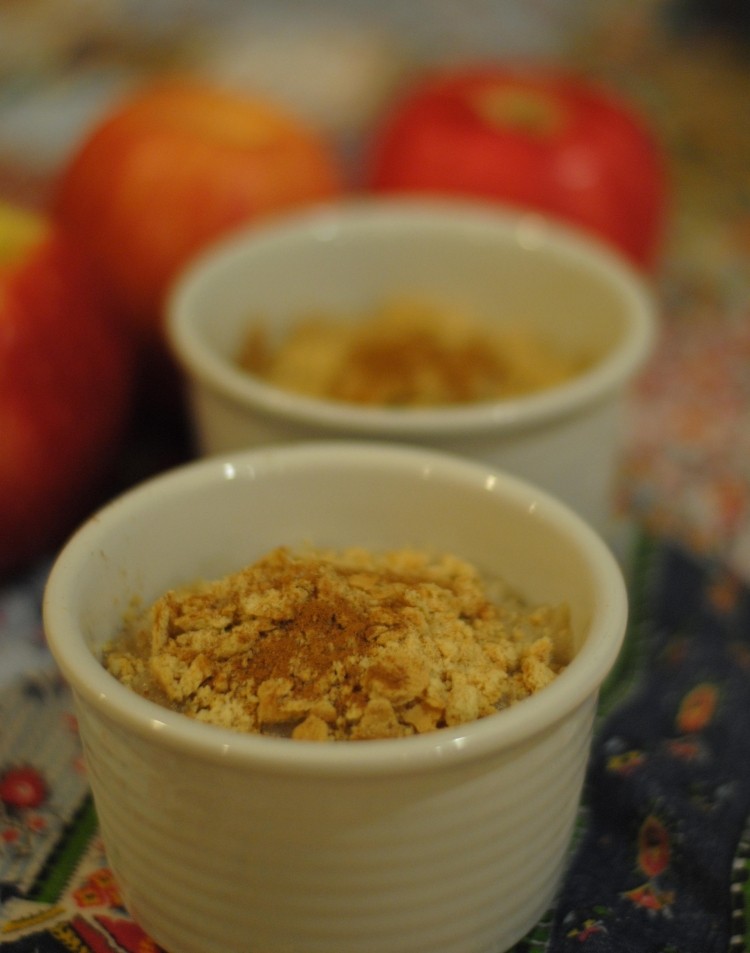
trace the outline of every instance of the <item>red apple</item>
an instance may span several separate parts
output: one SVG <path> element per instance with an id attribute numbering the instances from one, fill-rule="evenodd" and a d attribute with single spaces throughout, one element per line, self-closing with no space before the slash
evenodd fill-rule
<path id="1" fill-rule="evenodd" d="M 88 135 L 62 171 L 53 204 L 55 213 L 89 256 L 127 324 L 149 340 L 159 339 L 164 295 L 177 272 L 203 246 L 235 226 L 299 204 L 329 199 L 342 191 L 342 179 L 336 155 L 323 135 L 275 104 L 210 86 L 201 81 L 172 80 L 147 87 L 116 107 Z"/>
<path id="2" fill-rule="evenodd" d="M 0 575 L 21 569 L 56 545 L 86 512 L 115 455 L 130 408 L 131 349 L 119 328 L 110 321 L 92 287 L 88 267 L 59 230 L 38 216 L 0 204 Z"/>
<path id="3" fill-rule="evenodd" d="M 488 199 L 549 214 L 591 232 L 611 244 L 638 266 L 651 270 L 658 259 L 664 228 L 667 200 L 665 160 L 660 144 L 643 116 L 620 97 L 587 80 L 550 68 L 491 65 L 459 68 L 429 74 L 414 83 L 398 100 L 388 105 L 365 154 L 366 186 L 377 192 L 411 192 L 466 196 Z"/>

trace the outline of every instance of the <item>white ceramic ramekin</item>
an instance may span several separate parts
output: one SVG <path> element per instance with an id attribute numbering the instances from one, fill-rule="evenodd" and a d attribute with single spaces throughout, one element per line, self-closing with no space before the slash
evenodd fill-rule
<path id="1" fill-rule="evenodd" d="M 622 437 L 620 416 L 627 385 L 652 351 L 655 329 L 653 299 L 643 282 L 627 264 L 595 241 L 540 217 L 476 204 L 418 199 L 349 200 L 327 208 L 295 214 L 244 230 L 206 251 L 177 281 L 167 309 L 167 335 L 185 375 L 199 451 L 206 454 L 300 439 L 341 438 L 395 440 L 417 443 L 479 459 L 539 484 L 572 506 L 602 532 L 609 532 L 614 480 Z M 316 399 L 282 391 L 241 370 L 235 359 L 250 320 L 262 317 L 277 340 L 300 317 L 319 310 L 355 320 L 385 298 L 413 292 L 461 308 L 481 319 L 531 326 L 558 342 L 561 348 L 594 356 L 590 370 L 566 384 L 522 398 L 470 405 L 418 410 L 381 409 Z"/>
<path id="2" fill-rule="evenodd" d="M 149 481 L 106 506 L 71 538 L 53 567 L 44 599 L 44 620 L 51 649 L 75 696 L 90 779 L 109 860 L 132 916 L 171 953 L 500 953 L 528 931 L 548 906 L 564 863 L 581 793 L 598 690 L 618 654 L 626 625 L 627 601 L 621 573 L 607 546 L 581 519 L 543 492 L 480 464 L 419 448 L 335 441 L 270 448 L 199 461 Z M 473 723 L 405 739 L 319 743 L 241 734 L 197 722 L 143 699 L 113 679 L 99 663 L 102 645 L 116 635 L 133 604 L 151 601 L 171 586 L 237 569 L 277 545 L 307 542 L 336 546 L 355 544 L 378 548 L 411 545 L 448 550 L 505 579 L 532 600 L 570 603 L 575 633 L 575 655 L 569 666 L 549 687 L 504 712 Z"/>

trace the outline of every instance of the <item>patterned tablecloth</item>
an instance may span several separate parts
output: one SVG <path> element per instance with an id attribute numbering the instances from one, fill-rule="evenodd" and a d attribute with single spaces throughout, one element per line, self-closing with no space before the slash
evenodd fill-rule
<path id="1" fill-rule="evenodd" d="M 750 84 L 743 7 L 723 3 L 587 0 L 452 4 L 436 0 L 426 18 L 424 4 L 321 2 L 313 19 L 300 4 L 184 3 L 143 4 L 133 0 L 82 3 L 88 15 L 70 18 L 70 4 L 56 0 L 0 4 L 0 193 L 43 203 L 51 176 L 83 127 L 121 90 L 168 65 L 186 66 L 281 95 L 337 134 L 353 162 L 361 129 L 398 78 L 426 61 L 518 54 L 557 57 L 622 88 L 654 122 L 668 148 L 674 185 L 671 225 L 655 286 L 664 327 L 659 349 L 633 390 L 618 496 L 623 516 L 635 529 L 633 550 L 623 553 L 633 608 L 626 649 L 604 695 L 578 830 L 558 897 L 547 915 L 516 949 L 637 953 L 736 953 L 750 948 L 747 920 L 750 874 L 750 271 Z M 0 583 L 0 945 L 10 953 L 69 951 L 144 953 L 158 949 L 127 915 L 107 864 L 88 787 L 71 700 L 45 649 L 39 604 L 52 555 L 20 576 Z M 160 468 L 171 458 L 129 447 L 125 483 Z"/>
<path id="2" fill-rule="evenodd" d="M 515 947 L 516 953 L 578 950 L 637 953 L 736 953 L 748 949 L 750 845 L 750 589 L 719 564 L 710 567 L 678 548 L 644 535 L 634 553 L 630 582 L 633 611 L 626 649 L 605 690 L 576 838 L 560 893 L 546 917 Z M 54 671 L 38 671 L 16 679 L 0 693 L 0 883 L 3 908 L 0 942 L 11 953 L 64 953 L 71 950 L 95 953 L 146 953 L 157 950 L 124 910 L 99 837 L 69 693 Z"/>

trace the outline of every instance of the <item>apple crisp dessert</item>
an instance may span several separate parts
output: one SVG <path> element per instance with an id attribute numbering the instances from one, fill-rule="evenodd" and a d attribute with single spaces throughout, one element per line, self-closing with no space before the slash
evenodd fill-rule
<path id="1" fill-rule="evenodd" d="M 556 385 L 581 372 L 587 363 L 584 357 L 567 355 L 529 327 L 483 323 L 457 311 L 438 307 L 422 299 L 402 297 L 389 302 L 359 320 L 349 321 L 316 314 L 300 319 L 277 346 L 271 346 L 267 325 L 260 321 L 251 324 L 239 355 L 239 366 L 279 388 L 309 396 L 368 405 L 395 407 L 432 406 L 511 398 Z"/>
<path id="2" fill-rule="evenodd" d="M 104 663 L 111 674 L 140 694 L 204 722 L 245 731 L 314 740 L 395 738 L 458 724 L 490 715 L 544 688 L 563 668 L 572 637 L 567 606 L 529 606 L 497 584 L 488 584 L 478 570 L 458 557 L 406 548 L 377 554 L 358 547 L 339 551 L 279 547 L 244 569 L 218 580 L 167 592 L 105 652 Z"/>

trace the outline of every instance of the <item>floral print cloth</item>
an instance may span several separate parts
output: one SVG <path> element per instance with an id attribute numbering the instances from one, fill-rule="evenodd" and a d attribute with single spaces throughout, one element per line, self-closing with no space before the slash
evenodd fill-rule
<path id="1" fill-rule="evenodd" d="M 725 569 L 703 565 L 677 549 L 650 544 L 641 556 L 639 580 L 633 591 L 637 612 L 631 628 L 631 691 L 609 711 L 599 729 L 590 761 L 584 818 L 584 833 L 563 885 L 555 913 L 550 951 L 621 951 L 625 953 L 726 953 L 747 950 L 747 887 L 750 846 L 750 590 Z"/>
<path id="2" fill-rule="evenodd" d="M 546 917 L 516 946 L 515 953 L 589 951 L 593 953 L 739 953 L 748 949 L 746 885 L 750 862 L 750 587 L 719 564 L 700 560 L 678 547 L 646 536 L 639 544 L 630 584 L 632 614 L 625 650 L 605 689 L 576 837 L 557 899 Z M 128 916 L 108 866 L 86 782 L 71 700 L 59 677 L 50 672 L 17 679 L 0 694 L 0 942 L 6 953 L 157 953 L 158 948 Z"/>

